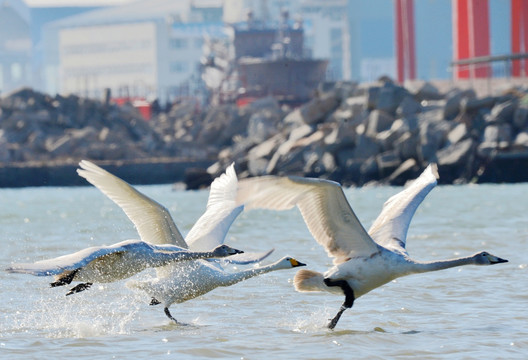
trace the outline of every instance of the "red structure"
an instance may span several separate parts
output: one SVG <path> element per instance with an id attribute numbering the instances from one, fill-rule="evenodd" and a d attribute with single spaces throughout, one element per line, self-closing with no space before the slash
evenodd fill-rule
<path id="1" fill-rule="evenodd" d="M 414 29 L 414 0 L 395 0 L 396 36 L 397 68 L 397 80 L 401 83 L 407 80 L 412 80 L 416 78 L 415 40 Z"/>
<path id="2" fill-rule="evenodd" d="M 528 52 L 528 1 L 524 0 L 511 0 L 511 50 L 512 54 L 524 53 Z M 512 60 L 512 77 L 528 76 L 528 59 L 524 60 Z"/>
<path id="3" fill-rule="evenodd" d="M 453 29 L 454 61 L 490 55 L 489 7 L 488 0 L 453 0 Z M 455 69 L 455 79 L 480 78 L 490 77 L 491 73 L 487 65 L 475 65 L 464 67 L 459 67 Z M 519 0 L 519 2 L 526 2 L 523 0 Z"/>

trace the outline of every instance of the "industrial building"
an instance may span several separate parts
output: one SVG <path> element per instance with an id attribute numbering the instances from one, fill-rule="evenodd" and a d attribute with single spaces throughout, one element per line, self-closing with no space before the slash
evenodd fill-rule
<path id="1" fill-rule="evenodd" d="M 152 98 L 163 100 L 196 95 L 202 91 L 197 66 L 201 56 L 204 37 L 223 36 L 224 25 L 244 21 L 249 8 L 260 20 L 277 21 L 281 9 L 287 7 L 294 21 L 303 21 L 305 45 L 313 58 L 328 59 L 326 78 L 332 80 L 372 81 L 385 74 L 401 82 L 414 79 L 460 79 L 483 76 L 518 77 L 526 76 L 528 66 L 522 57 L 528 51 L 527 0 L 423 0 L 326 0 L 160 0 L 120 1 L 118 6 L 105 6 L 85 0 L 82 6 L 63 6 L 46 8 L 26 5 L 22 0 L 4 0 L 0 6 L 0 93 L 25 85 L 49 93 L 74 93 L 85 96 L 100 97 L 105 88 L 111 88 L 113 96 Z M 469 65 L 455 62 L 488 55 L 495 59 L 491 64 Z M 494 61 L 510 53 L 522 58 Z M 109 1 L 104 4 L 117 5 Z"/>

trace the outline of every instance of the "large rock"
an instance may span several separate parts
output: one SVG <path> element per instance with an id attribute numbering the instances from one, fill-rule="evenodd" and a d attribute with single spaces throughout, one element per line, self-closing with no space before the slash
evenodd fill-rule
<path id="1" fill-rule="evenodd" d="M 384 151 L 391 150 L 394 148 L 394 144 L 396 140 L 400 138 L 406 131 L 409 131 L 405 124 L 403 120 L 399 119 L 394 121 L 390 129 L 380 132 L 376 136 L 376 140 Z"/>
<path id="2" fill-rule="evenodd" d="M 394 148 L 401 160 L 406 160 L 411 158 L 415 159 L 419 159 L 419 155 L 420 137 L 418 132 L 406 132 L 398 139 L 394 143 Z"/>
<path id="3" fill-rule="evenodd" d="M 339 105 L 337 95 L 333 92 L 329 92 L 323 94 L 298 108 L 284 118 L 285 123 L 303 123 L 311 125 L 324 121 L 326 117 L 330 115 L 337 107 Z"/>
<path id="4" fill-rule="evenodd" d="M 494 105 L 487 119 L 488 122 L 493 123 L 512 123 L 514 114 L 518 103 L 516 99 L 512 100 L 509 100 L 505 102 L 497 103 Z"/>
<path id="5" fill-rule="evenodd" d="M 354 152 L 354 158 L 361 159 L 366 159 L 374 156 L 378 154 L 380 150 L 379 146 L 376 141 L 372 139 L 364 134 L 357 134 L 356 141 L 356 146 Z"/>
<path id="6" fill-rule="evenodd" d="M 473 139 L 469 138 L 441 150 L 437 153 L 439 169 L 442 172 L 441 181 L 445 183 L 460 182 L 468 182 L 470 179 L 473 171 L 472 167 L 474 162 L 475 150 L 475 143 Z"/>
<path id="7" fill-rule="evenodd" d="M 198 135 L 196 141 L 205 144 L 213 144 L 220 147 L 232 145 L 233 136 L 237 134 L 244 134 L 247 128 L 247 123 L 249 119 L 239 116 L 236 107 L 229 105 L 225 105 L 211 109 L 204 120 L 201 131 Z"/>
<path id="8" fill-rule="evenodd" d="M 373 110 L 370 114 L 366 128 L 366 135 L 375 138 L 378 133 L 385 130 L 389 129 L 394 121 L 394 117 L 387 113 L 383 111 L 379 110 Z"/>
<path id="9" fill-rule="evenodd" d="M 512 139 L 512 126 L 509 124 L 498 124 L 496 125 L 490 125 L 486 127 L 484 133 L 483 137 L 483 141 L 478 145 L 478 153 L 481 157 L 488 158 L 495 154 L 498 150 L 507 148 L 510 146 Z"/>
<path id="10" fill-rule="evenodd" d="M 361 123 L 368 115 L 366 104 L 366 96 L 353 96 L 345 99 L 341 104 L 327 119 L 327 121 L 334 122 L 338 122 Z"/>
<path id="11" fill-rule="evenodd" d="M 376 161 L 379 173 L 379 178 L 383 179 L 387 177 L 395 171 L 400 165 L 401 161 L 396 151 L 387 151 L 376 156 Z"/>
<path id="12" fill-rule="evenodd" d="M 460 166 L 465 164 L 469 158 L 469 157 L 473 155 L 475 148 L 475 143 L 473 139 L 466 139 L 444 148 L 438 151 L 437 156 L 439 165 L 448 166 Z"/>
<path id="13" fill-rule="evenodd" d="M 519 147 L 523 147 L 528 149 L 528 131 L 525 131 L 518 133 L 514 141 L 514 145 Z"/>
<path id="14" fill-rule="evenodd" d="M 457 125 L 448 133 L 447 138 L 449 144 L 455 144 L 466 138 L 470 135 L 466 125 L 465 123 L 461 123 Z"/>
<path id="15" fill-rule="evenodd" d="M 436 154 L 438 149 L 442 148 L 446 141 L 448 132 L 451 130 L 451 124 L 447 121 L 424 121 L 420 126 L 420 144 L 418 152 L 422 163 L 433 162 L 437 162 Z"/>
<path id="16" fill-rule="evenodd" d="M 513 124 L 516 128 L 521 130 L 528 126 L 528 95 L 525 95 L 519 102 L 518 107 L 515 109 L 513 117 Z"/>
<path id="17" fill-rule="evenodd" d="M 398 167 L 388 178 L 388 184 L 395 186 L 402 186 L 406 184 L 409 180 L 414 179 L 419 175 L 420 168 L 416 160 L 411 158 L 406 160 L 398 166 Z"/>
<path id="18" fill-rule="evenodd" d="M 422 111 L 422 107 L 420 103 L 410 96 L 406 96 L 401 102 L 396 110 L 396 115 L 399 117 L 404 117 L 404 118 L 412 116 Z"/>
<path id="19" fill-rule="evenodd" d="M 376 109 L 392 115 L 396 114 L 396 109 L 399 107 L 403 100 L 405 98 L 410 96 L 409 92 L 404 88 L 400 86 L 398 86 L 391 82 L 385 82 L 383 86 L 379 90 L 378 97 L 376 103 Z"/>
<path id="20" fill-rule="evenodd" d="M 280 120 L 279 116 L 275 112 L 264 109 L 255 113 L 250 116 L 248 126 L 247 132 L 248 136 L 257 142 L 263 141 L 274 135 L 278 132 L 278 124 Z"/>
<path id="21" fill-rule="evenodd" d="M 476 98 L 475 91 L 471 89 L 469 90 L 465 90 L 453 89 L 446 95 L 447 101 L 444 108 L 443 117 L 446 119 L 453 119 L 461 111 L 468 111 L 468 109 L 461 105 L 466 101 Z"/>

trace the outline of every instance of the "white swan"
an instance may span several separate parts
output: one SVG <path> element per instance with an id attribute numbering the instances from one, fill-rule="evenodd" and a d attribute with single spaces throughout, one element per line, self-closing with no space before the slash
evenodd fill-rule
<path id="1" fill-rule="evenodd" d="M 80 164 L 82 170 L 78 170 L 79 175 L 85 178 L 121 207 L 135 226 L 142 240 L 155 244 L 170 244 L 196 251 L 201 251 L 222 244 L 226 234 L 233 221 L 244 208 L 238 205 L 235 200 L 238 182 L 233 164 L 219 177 L 212 182 L 205 213 L 196 222 L 184 240 L 166 208 L 138 191 L 124 181 L 95 165 L 83 160 Z M 277 263 L 234 273 L 225 272 L 219 264 L 203 260 L 175 263 L 156 268 L 157 278 L 145 281 L 128 281 L 127 286 L 143 290 L 152 297 L 151 305 L 163 303 L 165 313 L 171 320 L 176 321 L 169 311 L 169 306 L 174 303 L 180 303 L 204 294 L 219 286 L 228 286 L 248 278 L 270 271 L 305 265 L 292 258 L 284 258 Z M 232 256 L 227 260 L 232 263 L 245 264 L 259 262 L 270 254 L 274 250 L 261 254 L 245 254 Z"/>
<path id="2" fill-rule="evenodd" d="M 208 252 L 193 252 L 174 245 L 154 245 L 138 240 L 127 240 L 108 246 L 90 247 L 71 254 L 27 264 L 22 263 L 14 264 L 5 270 L 12 273 L 24 273 L 39 276 L 55 276 L 55 281 L 51 283 L 51 287 L 61 286 L 69 284 L 73 281 L 80 281 L 84 282 L 72 288 L 66 295 L 70 295 L 88 289 L 94 282 L 103 283 L 112 282 L 130 277 L 150 267 L 159 267 L 174 262 L 212 258 L 222 258 L 243 252 L 225 245 L 221 245 Z"/>
<path id="3" fill-rule="evenodd" d="M 163 303 L 165 314 L 174 321 L 177 322 L 169 312 L 168 307 L 174 303 L 181 303 L 192 299 L 207 293 L 218 287 L 230 286 L 247 279 L 276 270 L 287 269 L 306 265 L 290 257 L 285 257 L 274 263 L 250 269 L 243 270 L 233 273 L 225 271 L 217 265 L 202 261 L 196 261 L 179 266 L 170 264 L 171 270 L 166 276 L 147 281 L 130 281 L 130 286 L 143 290 L 152 297 L 151 305 Z"/>
<path id="4" fill-rule="evenodd" d="M 332 293 L 345 295 L 345 301 L 337 314 L 327 326 L 333 330 L 342 313 L 353 305 L 355 299 L 396 278 L 411 274 L 439 270 L 468 264 L 487 265 L 508 262 L 484 251 L 471 256 L 450 260 L 422 262 L 410 258 L 405 248 L 407 232 L 411 219 L 419 205 L 437 182 L 438 172 L 435 164 L 431 164 L 408 188 L 393 196 L 385 203 L 380 214 L 367 234 L 352 210 L 339 184 L 331 181 L 296 177 L 278 177 L 268 176 L 243 180 L 239 184 L 237 200 L 245 204 L 246 209 L 259 208 L 282 210 L 298 206 L 307 226 L 315 240 L 325 248 L 329 256 L 334 258 L 334 266 L 324 274 L 308 270 L 301 270 L 294 276 L 294 284 L 297 291 L 327 291 Z"/>

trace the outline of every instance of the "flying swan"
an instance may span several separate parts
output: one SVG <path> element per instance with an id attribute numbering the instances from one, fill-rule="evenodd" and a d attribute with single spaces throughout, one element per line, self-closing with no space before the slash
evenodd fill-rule
<path id="1" fill-rule="evenodd" d="M 55 281 L 51 283 L 51 287 L 63 286 L 69 284 L 73 281 L 83 281 L 72 289 L 65 295 L 70 295 L 88 289 L 94 283 L 105 283 L 112 282 L 130 277 L 150 267 L 159 267 L 174 262 L 193 260 L 198 259 L 221 258 L 244 252 L 222 244 L 209 252 L 195 252 L 173 245 L 155 245 L 139 240 L 127 240 L 107 246 L 90 247 L 71 254 L 27 264 L 21 263 L 13 265 L 5 270 L 12 273 L 24 273 L 39 276 L 55 276 Z"/>
<path id="2" fill-rule="evenodd" d="M 78 173 L 120 206 L 135 226 L 142 240 L 158 245 L 169 244 L 194 251 L 203 251 L 222 244 L 233 221 L 243 209 L 243 205 L 236 205 L 236 194 L 238 183 L 233 164 L 227 168 L 226 172 L 214 180 L 211 186 L 205 213 L 197 221 L 184 239 L 166 208 L 137 190 L 126 182 L 88 161 L 81 161 Z M 171 304 L 184 302 L 202 295 L 220 286 L 229 286 L 249 278 L 271 271 L 296 267 L 306 265 L 290 257 L 286 257 L 274 263 L 233 273 L 224 271 L 219 263 L 205 260 L 196 260 L 169 264 L 165 266 L 156 268 L 157 277 L 149 280 L 141 281 L 128 281 L 127 286 L 145 291 L 152 299 L 150 305 L 163 304 L 165 313 L 169 319 L 177 322 L 168 309 Z M 224 260 L 227 262 L 238 264 L 248 264 L 259 262 L 271 254 L 272 250 L 265 253 L 235 255 Z"/>
<path id="3" fill-rule="evenodd" d="M 334 328 L 345 310 L 352 307 L 355 299 L 401 276 L 445 269 L 468 264 L 481 265 L 490 265 L 508 262 L 487 252 L 481 252 L 471 256 L 449 260 L 425 262 L 413 260 L 404 248 L 410 222 L 418 206 L 437 183 L 438 173 L 436 164 L 431 164 L 425 170 L 410 186 L 386 201 L 381 212 L 367 233 L 352 210 L 339 183 L 326 180 L 296 177 L 281 177 L 267 176 L 242 180 L 239 184 L 237 202 L 245 204 L 246 209 L 259 208 L 282 210 L 298 207 L 310 232 L 317 242 L 324 247 L 328 255 L 333 258 L 334 266 L 324 274 L 304 269 L 297 272 L 294 278 L 294 284 L 297 291 L 324 291 L 345 296 L 345 301 L 336 315 L 328 325 L 330 329 Z"/>

